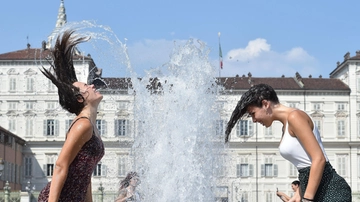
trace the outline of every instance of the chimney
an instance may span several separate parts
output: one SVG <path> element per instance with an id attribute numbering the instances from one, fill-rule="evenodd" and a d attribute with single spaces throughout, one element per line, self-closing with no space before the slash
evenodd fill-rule
<path id="1" fill-rule="evenodd" d="M 27 45 L 27 49 L 30 49 L 31 46 L 28 42 Z"/>
<path id="2" fill-rule="evenodd" d="M 322 75 L 320 75 L 319 78 L 322 78 Z"/>
<path id="3" fill-rule="evenodd" d="M 312 75 L 310 73 L 309 78 L 312 78 Z"/>
<path id="4" fill-rule="evenodd" d="M 340 64 L 340 63 L 338 60 L 336 64 L 337 64 L 337 68 Z"/>
<path id="5" fill-rule="evenodd" d="M 360 56 L 360 50 L 357 50 L 356 52 L 356 56 Z"/>
<path id="6" fill-rule="evenodd" d="M 344 56 L 344 61 L 350 58 L 350 52 L 347 52 Z"/>
<path id="7" fill-rule="evenodd" d="M 46 42 L 44 41 L 42 41 L 42 50 L 46 50 Z"/>

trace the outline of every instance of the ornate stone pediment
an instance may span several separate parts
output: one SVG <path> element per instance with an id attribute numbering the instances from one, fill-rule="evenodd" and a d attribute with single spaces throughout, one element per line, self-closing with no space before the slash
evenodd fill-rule
<path id="1" fill-rule="evenodd" d="M 344 111 L 338 111 L 335 113 L 335 117 L 341 118 L 345 118 L 348 117 L 348 113 L 347 113 Z"/>
<path id="2" fill-rule="evenodd" d="M 25 116 L 35 116 L 36 115 L 33 111 L 29 110 L 24 113 L 22 114 Z"/>
<path id="3" fill-rule="evenodd" d="M 45 112 L 45 116 L 50 117 L 54 117 L 58 115 L 56 111 L 54 110 L 46 110 Z"/>
<path id="4" fill-rule="evenodd" d="M 8 70 L 7 73 L 9 75 L 17 75 L 20 73 L 16 72 L 16 69 L 14 68 L 12 68 Z"/>
<path id="5" fill-rule="evenodd" d="M 126 110 L 118 110 L 115 114 L 116 116 L 121 117 L 128 117 L 129 115 L 128 111 Z"/>
<path id="6" fill-rule="evenodd" d="M 30 76 L 35 75 L 38 73 L 36 71 L 30 68 L 24 72 L 24 74 Z"/>
<path id="7" fill-rule="evenodd" d="M 310 117 L 317 118 L 323 118 L 324 116 L 324 114 L 320 111 L 316 111 L 310 115 L 312 116 Z"/>
<path id="8" fill-rule="evenodd" d="M 8 116 L 17 116 L 18 115 L 15 110 L 10 110 L 5 114 Z"/>

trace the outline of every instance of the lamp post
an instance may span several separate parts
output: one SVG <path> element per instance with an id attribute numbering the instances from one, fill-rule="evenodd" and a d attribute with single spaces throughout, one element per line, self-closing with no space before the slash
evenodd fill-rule
<path id="1" fill-rule="evenodd" d="M 98 187 L 98 189 L 101 193 L 100 194 L 100 202 L 103 202 L 104 189 L 106 189 L 102 186 L 102 182 L 100 182 L 100 187 Z"/>
<path id="2" fill-rule="evenodd" d="M 26 188 L 25 186 L 25 189 L 28 193 L 29 201 L 33 201 L 31 200 L 32 198 L 32 194 L 35 189 L 35 185 L 32 186 L 32 184 L 30 180 L 27 182 Z"/>
<path id="3" fill-rule="evenodd" d="M 4 161 L 1 157 L 0 160 L 0 175 L 1 177 L 4 169 Z"/>
<path id="4" fill-rule="evenodd" d="M 10 182 L 6 181 L 4 189 L 5 195 L 5 200 L 3 201 L 7 202 L 11 201 L 9 200 L 10 196 L 10 192 L 11 188 L 9 185 L 9 183 Z"/>

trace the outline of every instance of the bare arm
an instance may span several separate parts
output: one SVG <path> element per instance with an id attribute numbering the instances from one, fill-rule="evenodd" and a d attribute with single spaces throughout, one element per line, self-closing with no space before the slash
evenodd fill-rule
<path id="1" fill-rule="evenodd" d="M 301 202 L 301 198 L 300 193 L 298 188 L 294 195 L 288 202 Z"/>
<path id="2" fill-rule="evenodd" d="M 93 201 L 92 198 L 92 187 L 91 180 L 88 186 L 85 200 L 87 202 L 92 202 Z"/>
<path id="3" fill-rule="evenodd" d="M 298 110 L 291 112 L 288 118 L 289 130 L 290 134 L 295 135 L 300 142 L 304 148 L 306 152 L 310 157 L 311 161 L 311 165 L 309 178 L 307 187 L 304 194 L 305 198 L 313 199 L 316 193 L 322 177 L 326 161 L 325 157 L 312 131 L 314 126 L 309 116 L 305 112 Z"/>
<path id="4" fill-rule="evenodd" d="M 67 135 L 67 139 L 66 139 L 62 149 L 56 162 L 55 168 L 53 174 L 51 182 L 49 197 L 49 202 L 55 202 L 59 200 L 60 194 L 63 187 L 68 174 L 68 170 L 69 166 L 76 156 L 84 144 L 91 138 L 92 134 L 92 126 L 90 122 L 86 119 L 80 119 L 75 123 Z"/>
<path id="5" fill-rule="evenodd" d="M 282 192 L 277 191 L 276 193 L 279 198 L 283 201 L 285 202 L 289 201 L 290 197 L 284 193 Z"/>
<path id="6" fill-rule="evenodd" d="M 133 196 L 131 194 L 127 192 L 126 188 L 125 188 L 121 190 L 120 191 L 119 195 L 115 200 L 115 202 L 127 202 L 125 201 Z"/>

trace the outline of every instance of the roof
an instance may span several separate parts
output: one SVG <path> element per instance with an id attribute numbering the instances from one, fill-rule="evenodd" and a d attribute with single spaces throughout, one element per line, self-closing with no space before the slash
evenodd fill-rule
<path id="1" fill-rule="evenodd" d="M 51 53 L 49 49 L 33 48 L 26 48 L 28 49 L 19 50 L 11 52 L 0 54 L 0 60 L 38 60 L 47 58 L 51 58 Z M 75 54 L 74 59 L 83 58 L 87 59 L 91 59 L 91 57 L 89 56 L 76 55 Z"/>
<path id="2" fill-rule="evenodd" d="M 292 90 L 297 90 L 301 91 L 305 90 L 324 91 L 343 91 L 350 92 L 349 86 L 344 83 L 340 80 L 335 78 L 299 78 L 299 80 L 294 77 L 244 77 L 222 77 L 218 78 L 219 84 L 224 86 L 226 90 L 247 90 L 253 85 L 263 83 L 267 84 L 271 86 L 276 90 L 285 90 L 283 91 Z M 127 89 L 132 86 L 130 78 L 101 78 L 107 85 L 107 89 Z M 150 80 L 149 83 L 153 83 Z M 161 83 L 161 80 L 158 81 Z"/>

